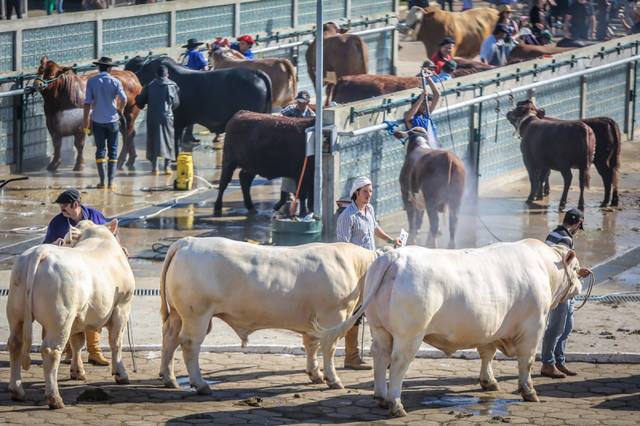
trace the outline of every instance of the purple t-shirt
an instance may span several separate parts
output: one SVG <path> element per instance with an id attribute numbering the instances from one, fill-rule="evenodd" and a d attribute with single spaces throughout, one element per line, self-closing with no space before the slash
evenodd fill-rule
<path id="1" fill-rule="evenodd" d="M 63 238 L 68 232 L 71 226 L 77 225 L 77 223 L 60 213 L 52 219 L 48 226 L 46 237 L 43 243 L 52 243 L 59 238 Z M 103 224 L 107 223 L 105 216 L 99 211 L 90 207 L 81 206 L 82 214 L 82 220 L 89 220 L 96 224 Z"/>

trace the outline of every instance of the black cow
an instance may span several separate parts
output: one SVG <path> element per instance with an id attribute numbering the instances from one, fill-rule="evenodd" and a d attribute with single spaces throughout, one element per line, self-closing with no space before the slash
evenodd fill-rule
<path id="1" fill-rule="evenodd" d="M 135 72 L 142 85 L 146 85 L 155 78 L 157 69 L 160 65 L 165 65 L 169 71 L 169 78 L 175 82 L 180 88 L 180 105 L 174 112 L 174 124 L 177 149 L 185 127 L 191 124 L 199 124 L 204 126 L 213 133 L 223 133 L 227 123 L 237 111 L 242 110 L 270 113 L 272 101 L 271 81 L 267 74 L 261 71 L 242 68 L 234 68 L 209 71 L 194 71 L 186 68 L 169 57 L 161 57 L 148 61 L 139 57 L 135 57 L 128 62 L 125 69 Z"/>
<path id="2" fill-rule="evenodd" d="M 250 193 L 251 184 L 256 174 L 271 180 L 278 177 L 289 177 L 298 182 L 302 171 L 305 154 L 305 129 L 313 126 L 316 118 L 294 118 L 244 111 L 238 111 L 227 124 L 218 194 L 214 208 L 214 214 L 221 215 L 223 194 L 236 168 L 241 168 L 239 176 L 245 206 L 251 214 L 256 212 Z M 313 209 L 314 157 L 309 157 L 302 183 L 300 198 L 302 201 L 300 207 L 301 215 L 306 215 L 307 211 Z"/>

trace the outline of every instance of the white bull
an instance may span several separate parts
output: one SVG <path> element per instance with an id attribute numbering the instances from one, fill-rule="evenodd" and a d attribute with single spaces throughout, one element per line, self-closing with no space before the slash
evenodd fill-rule
<path id="1" fill-rule="evenodd" d="M 42 325 L 43 337 L 41 348 L 45 379 L 45 397 L 50 408 L 63 408 L 64 404 L 58 390 L 57 375 L 62 350 L 69 339 L 72 350 L 71 378 L 75 380 L 85 380 L 85 373 L 81 358 L 85 329 L 97 330 L 106 325 L 109 331 L 109 341 L 112 352 L 112 373 L 119 384 L 128 384 L 128 376 L 122 361 L 121 349 L 123 332 L 127 322 L 135 286 L 134 277 L 126 256 L 113 234 L 117 228 L 117 220 L 105 225 L 96 225 L 89 221 L 82 221 L 64 238 L 71 247 L 59 247 L 47 243 L 30 249 L 17 257 L 11 273 L 7 312 L 10 329 L 9 345 L 11 374 L 9 388 L 13 399 L 23 400 L 25 396 L 21 376 L 21 366 L 27 371 L 32 363 L 29 355 L 32 339 L 32 324 L 34 320 Z"/>
<path id="2" fill-rule="evenodd" d="M 161 312 L 164 325 L 160 376 L 167 387 L 178 387 L 173 368 L 173 361 L 177 345 L 181 345 L 191 384 L 201 394 L 211 393 L 211 389 L 201 376 L 198 357 L 201 345 L 210 328 L 213 316 L 229 324 L 245 345 L 249 334 L 260 329 L 284 329 L 301 333 L 307 357 L 306 371 L 314 383 L 322 383 L 324 379 L 316 357 L 320 340 L 309 333 L 315 330 L 315 318 L 321 326 L 331 327 L 345 320 L 355 309 L 360 298 L 366 271 L 375 258 L 375 252 L 348 243 L 312 244 L 294 247 L 275 247 L 263 246 L 221 238 L 196 238 L 186 237 L 173 244 L 168 251 L 161 276 Z M 323 352 L 324 374 L 329 387 L 343 388 L 333 365 L 334 345 Z"/>
<path id="3" fill-rule="evenodd" d="M 403 376 L 423 341 L 449 354 L 464 348 L 477 348 L 481 358 L 480 384 L 484 390 L 497 390 L 498 386 L 490 366 L 497 348 L 506 355 L 517 357 L 519 372 L 519 391 L 526 401 L 538 401 L 530 376 L 537 346 L 542 336 L 548 311 L 562 301 L 579 293 L 582 287 L 577 274 L 579 265 L 574 252 L 563 246 L 550 247 L 538 240 L 528 239 L 513 243 L 501 243 L 477 249 L 461 250 L 432 250 L 414 246 L 402 248 L 388 253 L 376 260 L 366 275 L 363 305 L 354 315 L 365 312 L 372 332 L 375 382 L 374 396 L 382 407 L 389 407 L 393 416 L 406 416 L 400 399 Z M 339 326 L 322 332 L 321 345 L 323 349 L 334 345 L 337 338 L 354 323 L 351 318 Z M 386 372 L 390 364 L 389 390 L 387 389 Z"/>

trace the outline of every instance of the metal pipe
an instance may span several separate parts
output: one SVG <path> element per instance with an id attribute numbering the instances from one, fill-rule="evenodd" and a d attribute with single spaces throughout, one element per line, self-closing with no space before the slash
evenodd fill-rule
<path id="1" fill-rule="evenodd" d="M 532 89 L 593 73 L 631 62 L 635 62 L 640 60 L 640 55 L 634 55 L 634 56 L 584 70 L 550 79 L 529 84 L 515 88 L 501 91 L 460 102 L 460 103 L 439 109 L 433 113 L 438 115 L 445 112 L 451 112 L 468 107 L 472 105 L 495 99 L 515 93 Z M 385 123 L 350 131 L 337 132 L 339 136 L 347 136 L 351 137 L 358 136 L 388 128 Z"/>
<path id="2" fill-rule="evenodd" d="M 316 74 L 315 78 L 316 100 L 316 115 L 314 137 L 315 146 L 314 153 L 315 157 L 314 192 L 314 211 L 316 215 L 322 219 L 322 178 L 322 146 L 323 134 L 322 130 L 323 126 L 323 98 L 322 100 L 324 70 L 323 57 L 323 0 L 317 0 L 316 5 Z"/>
<path id="3" fill-rule="evenodd" d="M 13 90 L 4 92 L 0 92 L 0 98 L 15 96 L 22 95 L 24 94 L 24 89 L 15 89 L 17 90 Z"/>

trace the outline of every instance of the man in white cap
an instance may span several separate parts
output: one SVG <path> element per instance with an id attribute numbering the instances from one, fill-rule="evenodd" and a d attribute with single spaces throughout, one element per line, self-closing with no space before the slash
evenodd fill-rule
<path id="1" fill-rule="evenodd" d="M 352 202 L 338 217 L 336 233 L 338 242 L 349 242 L 371 250 L 375 250 L 375 235 L 390 244 L 401 245 L 401 240 L 390 237 L 377 223 L 374 210 L 370 203 L 373 191 L 372 182 L 366 177 L 362 176 L 355 179 L 352 185 L 350 193 Z M 372 368 L 360 358 L 357 342 L 360 320 L 355 324 L 345 336 L 345 368 L 360 370 Z"/>

